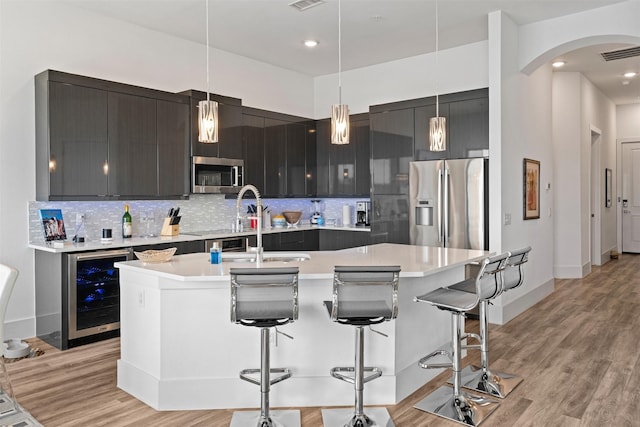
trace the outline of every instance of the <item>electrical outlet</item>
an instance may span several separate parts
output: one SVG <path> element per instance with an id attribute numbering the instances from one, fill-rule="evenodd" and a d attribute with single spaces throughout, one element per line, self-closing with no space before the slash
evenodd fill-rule
<path id="1" fill-rule="evenodd" d="M 145 293 L 144 289 L 138 292 L 138 299 L 139 307 L 144 308 L 145 306 Z"/>
<path id="2" fill-rule="evenodd" d="M 511 214 L 509 213 L 505 213 L 504 216 L 504 225 L 510 225 L 511 223 Z"/>

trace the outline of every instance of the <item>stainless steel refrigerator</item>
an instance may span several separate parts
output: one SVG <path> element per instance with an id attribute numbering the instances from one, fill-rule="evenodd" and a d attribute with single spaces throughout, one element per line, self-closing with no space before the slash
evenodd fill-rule
<path id="1" fill-rule="evenodd" d="M 410 223 L 410 244 L 419 245 L 488 250 L 488 159 L 480 158 L 466 159 L 426 161 L 411 162 L 409 175 Z"/>

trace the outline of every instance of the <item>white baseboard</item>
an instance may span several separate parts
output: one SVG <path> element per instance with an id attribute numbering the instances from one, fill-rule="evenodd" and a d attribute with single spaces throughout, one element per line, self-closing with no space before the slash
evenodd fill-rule
<path id="1" fill-rule="evenodd" d="M 25 318 L 27 319 L 22 319 L 5 322 L 4 340 L 15 338 L 20 339 L 31 338 L 35 336 L 35 318 Z"/>
<path id="2" fill-rule="evenodd" d="M 582 278 L 589 274 L 591 270 L 591 263 L 586 263 L 585 265 L 581 266 L 576 265 L 572 266 L 564 265 L 566 266 L 554 266 L 554 277 L 559 279 L 563 279 Z"/>
<path id="3" fill-rule="evenodd" d="M 489 322 L 502 325 L 506 323 L 542 300 L 553 292 L 555 280 L 551 279 L 522 296 L 504 305 L 493 305 L 489 311 Z"/>

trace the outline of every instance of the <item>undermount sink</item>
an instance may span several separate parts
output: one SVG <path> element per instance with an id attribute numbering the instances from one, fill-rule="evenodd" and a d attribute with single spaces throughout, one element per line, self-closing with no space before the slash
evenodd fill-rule
<path id="1" fill-rule="evenodd" d="M 263 252 L 263 262 L 298 262 L 305 261 L 310 259 L 310 254 L 301 252 Z M 222 262 L 256 262 L 256 254 L 251 252 L 222 252 Z"/>

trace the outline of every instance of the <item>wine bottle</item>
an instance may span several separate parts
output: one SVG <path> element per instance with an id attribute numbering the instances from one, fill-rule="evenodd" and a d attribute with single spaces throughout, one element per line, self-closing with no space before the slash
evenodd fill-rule
<path id="1" fill-rule="evenodd" d="M 125 203 L 125 212 L 122 218 L 122 232 L 123 238 L 131 238 L 132 236 L 132 218 L 130 213 L 129 212 L 129 205 Z"/>

